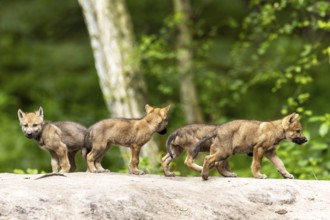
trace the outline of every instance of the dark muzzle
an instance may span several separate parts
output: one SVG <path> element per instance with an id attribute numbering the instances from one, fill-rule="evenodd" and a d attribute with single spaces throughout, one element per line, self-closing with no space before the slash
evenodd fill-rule
<path id="1" fill-rule="evenodd" d="M 26 132 L 25 135 L 27 138 L 33 138 L 33 133 L 31 132 Z"/>
<path id="2" fill-rule="evenodd" d="M 300 145 L 308 141 L 307 140 L 305 137 L 300 137 L 302 138 L 293 138 L 292 141 L 293 142 Z"/>
<path id="3" fill-rule="evenodd" d="M 167 127 L 164 128 L 164 129 L 158 132 L 159 134 L 163 135 L 167 133 Z"/>

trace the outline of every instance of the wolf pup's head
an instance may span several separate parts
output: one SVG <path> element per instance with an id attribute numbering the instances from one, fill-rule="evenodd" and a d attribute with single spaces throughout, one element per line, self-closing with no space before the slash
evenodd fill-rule
<path id="1" fill-rule="evenodd" d="M 153 125 L 156 128 L 155 131 L 162 135 L 166 133 L 167 132 L 168 118 L 168 114 L 170 107 L 170 105 L 164 108 L 156 108 L 151 106 L 147 104 L 145 107 L 146 112 L 147 112 L 146 118 L 148 122 L 149 123 Z"/>
<path id="2" fill-rule="evenodd" d="M 43 110 L 41 106 L 36 112 L 26 113 L 24 113 L 20 108 L 18 111 L 18 116 L 22 130 L 24 134 L 27 138 L 34 138 L 34 139 L 38 137 L 42 129 L 43 121 Z"/>
<path id="3" fill-rule="evenodd" d="M 282 119 L 282 127 L 284 128 L 286 139 L 295 143 L 300 144 L 307 142 L 307 140 L 303 133 L 302 134 L 302 129 L 301 125 L 299 121 L 299 115 L 295 113 L 291 113 L 293 114 L 287 116 Z"/>

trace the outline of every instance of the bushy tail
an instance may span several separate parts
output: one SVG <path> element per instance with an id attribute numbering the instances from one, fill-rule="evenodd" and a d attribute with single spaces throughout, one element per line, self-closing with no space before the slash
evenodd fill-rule
<path id="1" fill-rule="evenodd" d="M 166 142 L 166 149 L 172 159 L 173 159 L 173 154 L 171 150 L 171 146 L 170 148 L 171 143 L 174 139 L 175 138 L 175 134 L 172 133 L 168 138 Z"/>
<path id="2" fill-rule="evenodd" d="M 87 160 L 87 154 L 91 151 L 92 147 L 92 143 L 90 135 L 90 132 L 87 132 L 85 135 L 84 141 L 84 145 L 82 151 L 82 155 L 85 160 Z"/>
<path id="3" fill-rule="evenodd" d="M 204 136 L 201 140 L 196 143 L 192 151 L 192 157 L 195 159 L 199 152 L 200 152 L 202 144 L 206 141 L 210 139 L 215 137 L 216 135 L 217 134 L 212 134 L 210 135 Z"/>

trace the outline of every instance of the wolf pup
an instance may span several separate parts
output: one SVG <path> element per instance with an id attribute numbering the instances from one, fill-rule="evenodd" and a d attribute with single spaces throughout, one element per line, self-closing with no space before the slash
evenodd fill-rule
<path id="1" fill-rule="evenodd" d="M 197 155 L 204 141 L 211 140 L 210 155 L 206 156 L 204 160 L 202 174 L 203 180 L 207 180 L 209 169 L 213 167 L 217 162 L 221 163 L 223 161 L 227 160 L 230 155 L 237 153 L 253 153 L 253 159 L 251 169 L 254 177 L 263 179 L 268 177 L 260 172 L 262 156 L 266 156 L 273 164 L 284 178 L 294 179 L 294 176 L 287 171 L 283 163 L 276 154 L 276 148 L 282 140 L 287 140 L 296 143 L 300 145 L 308 141 L 303 134 L 301 125 L 298 119 L 300 115 L 294 113 L 278 120 L 267 122 L 244 120 L 237 120 L 230 122 L 218 127 L 215 131 L 207 136 L 195 146 L 193 156 Z"/>
<path id="2" fill-rule="evenodd" d="M 18 116 L 22 130 L 26 137 L 31 139 L 35 139 L 39 143 L 40 147 L 49 151 L 51 155 L 51 164 L 53 173 L 60 172 L 72 172 L 76 169 L 75 160 L 75 154 L 84 147 L 84 137 L 88 129 L 79 124 L 72 122 L 68 121 L 58 122 L 48 122 L 44 121 L 43 116 L 44 116 L 42 106 L 36 112 L 24 113 L 20 108 L 18 111 Z"/>
<path id="3" fill-rule="evenodd" d="M 202 167 L 193 162 L 193 149 L 200 140 L 201 145 L 198 148 L 198 152 L 209 152 L 212 141 L 206 136 L 214 131 L 221 125 L 190 124 L 179 128 L 172 132 L 168 138 L 166 142 L 166 148 L 168 153 L 162 158 L 162 165 L 163 171 L 165 176 L 174 176 L 174 173 L 170 171 L 168 166 L 171 161 L 181 155 L 184 150 L 187 152 L 187 156 L 184 162 L 186 166 L 200 173 L 202 172 Z M 234 173 L 230 172 L 230 168 L 226 159 L 225 161 L 216 165 L 216 167 L 219 173 L 226 177 L 233 177 L 238 176 Z"/>
<path id="4" fill-rule="evenodd" d="M 153 133 L 157 132 L 164 135 L 166 132 L 168 121 L 168 113 L 170 106 L 163 108 L 157 108 L 146 105 L 145 108 L 147 114 L 143 118 L 139 119 L 116 118 L 103 120 L 90 127 L 86 136 L 85 141 L 87 148 L 90 151 L 87 155 L 87 163 L 88 171 L 93 172 L 107 172 L 110 170 L 106 170 L 102 167 L 101 162 L 106 153 L 113 144 L 125 146 L 131 148 L 131 156 L 129 164 L 129 173 L 140 175 L 145 173 L 143 171 L 138 169 L 139 161 L 139 156 L 142 146 L 150 140 Z"/>

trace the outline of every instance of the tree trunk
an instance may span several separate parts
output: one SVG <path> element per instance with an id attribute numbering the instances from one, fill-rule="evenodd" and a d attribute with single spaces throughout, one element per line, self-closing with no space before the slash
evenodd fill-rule
<path id="1" fill-rule="evenodd" d="M 135 49 L 135 41 L 131 21 L 124 0 L 78 0 L 82 8 L 89 34 L 94 55 L 96 69 L 100 80 L 100 86 L 104 96 L 107 107 L 112 117 L 118 117 L 137 118 L 142 117 L 145 113 L 144 108 L 146 96 L 146 88 L 143 77 L 140 72 L 138 56 Z M 158 148 L 154 138 L 142 148 L 140 156 L 148 158 L 150 165 L 154 167 L 157 163 L 158 153 Z M 127 155 L 129 149 L 121 147 L 121 151 Z M 128 157 L 124 157 L 127 163 Z"/>
<path id="2" fill-rule="evenodd" d="M 181 81 L 180 90 L 181 100 L 184 110 L 186 117 L 187 123 L 199 123 L 203 122 L 203 116 L 199 106 L 198 101 L 196 89 L 194 83 L 194 70 L 192 56 L 192 34 L 190 28 L 190 24 L 191 8 L 189 0 L 173 0 L 174 4 L 175 14 L 179 17 L 178 28 L 179 32 L 177 36 L 177 50 L 178 70 L 181 75 Z"/>

